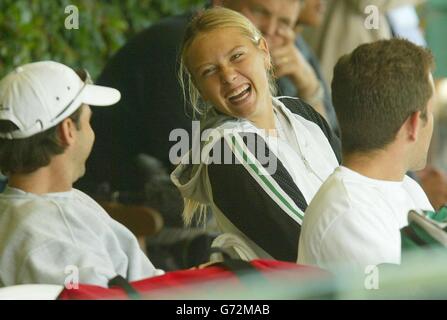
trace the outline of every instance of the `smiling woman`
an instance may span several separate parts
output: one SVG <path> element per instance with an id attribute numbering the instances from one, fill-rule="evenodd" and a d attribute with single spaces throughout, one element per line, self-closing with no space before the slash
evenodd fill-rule
<path id="1" fill-rule="evenodd" d="M 179 75 L 185 94 L 201 117 L 202 143 L 200 150 L 192 149 L 186 158 L 197 158 L 195 153 L 200 151 L 202 163 L 196 164 L 184 160 L 170 176 L 185 198 L 184 218 L 187 224 L 191 222 L 196 213 L 204 213 L 209 206 L 223 235 L 215 241 L 222 247 L 232 247 L 234 254 L 244 259 L 273 258 L 281 260 L 296 261 L 300 227 L 307 204 L 323 182 L 339 163 L 339 143 L 322 117 L 309 106 L 298 99 L 289 97 L 275 98 L 270 57 L 267 43 L 260 33 L 247 18 L 229 9 L 213 8 L 202 12 L 189 23 L 181 49 L 181 69 Z"/>
<path id="2" fill-rule="evenodd" d="M 235 28 L 228 28 L 227 33 L 216 30 L 201 34 L 194 39 L 185 54 L 188 67 L 191 71 L 192 78 L 204 101 L 208 102 L 221 112 L 230 116 L 242 117 L 252 121 L 259 127 L 266 129 L 274 129 L 272 102 L 268 88 L 268 76 L 266 70 L 270 64 L 270 58 L 264 38 L 259 38 L 259 44 L 255 44 L 246 37 L 238 37 L 239 30 Z"/>
<path id="3" fill-rule="evenodd" d="M 220 17 L 210 14 L 202 14 L 199 24 L 199 19 L 187 29 L 181 51 L 181 66 L 179 76 L 182 87 L 188 86 L 188 93 L 194 109 L 200 114 L 204 114 L 212 106 L 214 101 L 207 100 L 208 91 L 203 92 L 199 90 L 215 90 L 211 81 L 222 75 L 222 72 L 233 72 L 232 68 L 242 65 L 246 68 L 257 68 L 257 72 L 261 72 L 268 83 L 268 88 L 263 88 L 265 95 L 276 93 L 276 89 L 267 46 L 259 30 L 245 18 L 233 11 L 221 8 L 209 10 L 210 12 L 221 11 L 225 13 Z M 253 55 L 259 58 L 254 63 L 250 60 Z M 221 32 L 222 28 L 230 29 L 229 32 Z M 223 74 L 223 76 L 231 76 L 231 74 Z M 184 83 L 185 75 L 188 83 Z M 253 65 L 248 66 L 247 61 Z M 234 37 L 235 32 L 239 37 Z M 235 20 L 234 15 L 239 18 Z M 260 65 L 255 64 L 262 61 Z M 250 87 L 249 92 L 254 88 Z M 213 73 L 215 77 L 210 77 Z"/>

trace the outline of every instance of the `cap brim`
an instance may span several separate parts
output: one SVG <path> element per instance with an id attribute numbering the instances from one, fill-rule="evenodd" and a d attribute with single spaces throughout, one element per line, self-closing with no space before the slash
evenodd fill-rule
<path id="1" fill-rule="evenodd" d="M 81 94 L 79 99 L 82 103 L 87 104 L 93 106 L 110 106 L 116 104 L 121 98 L 120 92 L 116 89 L 108 87 L 89 84 L 87 84 Z"/>
<path id="2" fill-rule="evenodd" d="M 52 120 L 52 125 L 58 124 L 61 121 L 77 110 L 82 104 L 86 104 L 92 106 L 97 106 L 101 107 L 110 106 L 116 103 L 120 100 L 121 96 L 120 92 L 113 88 L 95 85 L 90 84 L 86 84 L 78 96 L 65 111 L 60 114 Z"/>

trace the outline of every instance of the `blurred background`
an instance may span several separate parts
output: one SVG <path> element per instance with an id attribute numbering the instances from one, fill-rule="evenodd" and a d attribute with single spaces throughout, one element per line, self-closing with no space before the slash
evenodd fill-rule
<path id="1" fill-rule="evenodd" d="M 93 78 L 97 77 L 110 57 L 134 35 L 141 30 L 164 17 L 174 15 L 202 5 L 204 0 L 129 0 L 124 1 L 116 0 L 54 0 L 50 1 L 34 0 L 0 0 L 0 73 L 2 77 L 15 66 L 37 60 L 43 60 L 47 59 L 60 61 L 75 68 L 85 68 L 89 70 Z M 66 30 L 65 21 L 69 14 L 65 12 L 65 7 L 75 5 L 79 10 L 79 30 Z"/>
<path id="2" fill-rule="evenodd" d="M 0 7 L 0 75 L 4 75 L 15 66 L 32 61 L 46 59 L 60 60 L 74 67 L 84 67 L 91 71 L 93 77 L 98 75 L 108 60 L 127 40 L 140 31 L 162 18 L 184 12 L 191 9 L 201 7 L 206 0 L 128 0 L 124 1 L 114 0 L 54 0 L 50 1 L 32 0 L 1 0 Z M 447 25 L 447 0 L 426 0 L 416 7 L 428 46 L 432 49 L 437 59 L 437 69 L 435 73 L 437 78 L 447 76 L 447 41 L 445 41 L 445 32 Z M 65 20 L 69 14 L 65 12 L 65 8 L 70 5 L 78 6 L 79 12 L 80 28 L 76 30 L 66 30 L 64 24 Z"/>

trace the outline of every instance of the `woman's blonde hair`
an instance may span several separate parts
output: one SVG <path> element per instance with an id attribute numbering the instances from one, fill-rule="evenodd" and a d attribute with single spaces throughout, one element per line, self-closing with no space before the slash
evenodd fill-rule
<path id="1" fill-rule="evenodd" d="M 211 106 L 201 100 L 199 91 L 196 87 L 192 76 L 187 67 L 186 62 L 187 54 L 190 47 L 195 38 L 200 34 L 216 30 L 222 28 L 236 28 L 240 30 L 243 35 L 250 39 L 255 46 L 259 46 L 262 38 L 262 34 L 251 22 L 251 21 L 241 14 L 232 10 L 220 7 L 216 7 L 199 12 L 189 24 L 186 30 L 181 47 L 180 56 L 180 66 L 178 76 L 183 93 L 185 103 L 188 98 L 193 108 L 194 116 L 197 112 L 201 117 Z M 269 87 L 272 95 L 276 95 L 276 87 L 273 75 L 272 68 L 268 70 Z"/>

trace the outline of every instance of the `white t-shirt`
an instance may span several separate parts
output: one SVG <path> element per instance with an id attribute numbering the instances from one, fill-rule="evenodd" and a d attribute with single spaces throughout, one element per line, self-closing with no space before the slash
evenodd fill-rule
<path id="1" fill-rule="evenodd" d="M 127 228 L 114 220 L 92 199 L 77 189 L 67 192 L 38 195 L 7 187 L 3 194 L 0 194 L 0 287 L 30 283 L 53 284 L 63 285 L 68 282 L 75 282 L 78 273 L 79 283 L 99 285 L 107 287 L 108 281 L 117 275 L 121 275 L 131 282 L 163 273 L 155 268 L 141 250 L 135 237 Z"/>
<path id="2" fill-rule="evenodd" d="M 359 174 L 345 167 L 341 166 L 327 179 L 315 196 L 306 211 L 299 242 L 298 263 L 314 265 L 329 269 L 348 266 L 358 268 L 363 272 L 367 266 L 385 263 L 400 264 L 401 258 L 401 246 L 400 229 L 408 224 L 407 217 L 409 210 L 414 209 L 434 210 L 422 189 L 411 177 L 405 176 L 402 182 L 385 181 L 372 179 Z"/>

